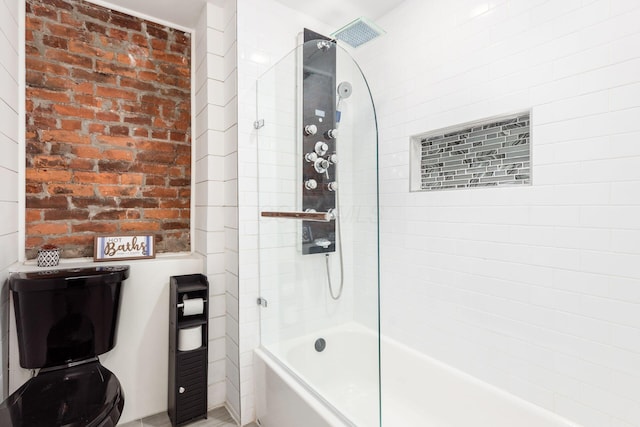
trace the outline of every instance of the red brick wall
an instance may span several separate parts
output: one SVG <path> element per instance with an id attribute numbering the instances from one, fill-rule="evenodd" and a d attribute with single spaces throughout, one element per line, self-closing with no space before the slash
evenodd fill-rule
<path id="1" fill-rule="evenodd" d="M 78 0 L 26 0 L 26 258 L 33 258 L 42 244 L 54 244 L 61 248 L 63 257 L 92 256 L 94 234 L 154 233 L 157 252 L 190 250 L 190 198 L 191 150 L 190 73 L 191 35 L 187 33 Z"/>

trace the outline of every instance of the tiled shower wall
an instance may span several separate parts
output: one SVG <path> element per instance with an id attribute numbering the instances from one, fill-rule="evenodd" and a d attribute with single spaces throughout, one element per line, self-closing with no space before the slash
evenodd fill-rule
<path id="1" fill-rule="evenodd" d="M 18 231 L 19 211 L 18 207 L 19 131 L 19 81 L 19 38 L 20 0 L 1 0 L 0 5 L 0 154 L 0 181 L 3 183 L 0 188 L 0 251 L 0 401 L 7 395 L 8 380 L 6 374 L 8 367 L 8 323 L 9 318 L 8 299 L 8 287 L 5 282 L 8 275 L 8 267 L 18 261 Z"/>
<path id="2" fill-rule="evenodd" d="M 195 106 L 197 129 L 195 153 L 196 163 L 196 197 L 195 233 L 196 251 L 206 258 L 206 273 L 210 283 L 210 302 L 208 404 L 211 409 L 225 403 L 237 419 L 239 415 L 238 355 L 237 308 L 237 240 L 237 202 L 234 189 L 237 178 L 236 155 L 237 148 L 236 101 L 236 38 L 236 0 L 225 0 L 221 5 L 206 3 L 196 27 L 195 70 L 196 75 Z"/>
<path id="3" fill-rule="evenodd" d="M 425 353 L 588 427 L 640 426 L 640 268 L 640 48 L 640 4 L 635 0 L 571 0 L 559 2 L 536 0 L 460 0 L 428 2 L 409 0 L 377 22 L 388 34 L 358 49 L 357 56 L 370 82 L 379 113 L 380 153 L 382 296 L 382 332 Z M 532 186 L 409 193 L 409 139 L 411 135 L 532 108 Z M 382 374 L 394 372 L 383 365 Z"/>

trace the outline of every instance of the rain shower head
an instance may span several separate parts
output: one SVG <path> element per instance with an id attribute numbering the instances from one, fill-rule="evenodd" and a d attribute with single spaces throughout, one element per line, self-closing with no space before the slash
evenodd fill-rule
<path id="1" fill-rule="evenodd" d="M 355 48 L 385 33 L 382 29 L 370 21 L 363 17 L 362 17 L 355 20 L 331 34 L 331 37 L 341 40 Z"/>

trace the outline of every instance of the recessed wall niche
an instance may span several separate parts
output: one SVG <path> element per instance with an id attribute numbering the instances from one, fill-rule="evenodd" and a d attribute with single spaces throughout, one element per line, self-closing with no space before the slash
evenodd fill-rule
<path id="1" fill-rule="evenodd" d="M 411 136 L 411 191 L 426 191 L 483 187 L 526 185 L 531 184 L 530 111 L 495 117 Z"/>

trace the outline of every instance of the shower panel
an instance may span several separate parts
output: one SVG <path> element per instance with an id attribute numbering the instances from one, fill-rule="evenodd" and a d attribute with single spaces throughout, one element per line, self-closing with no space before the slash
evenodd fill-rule
<path id="1" fill-rule="evenodd" d="M 302 129 L 303 158 L 302 159 L 302 209 L 307 212 L 334 212 L 336 207 L 337 169 L 336 139 L 337 135 L 336 122 L 336 50 L 330 39 L 305 28 L 302 64 L 303 72 L 302 112 L 303 116 Z M 324 222 L 302 221 L 302 254 L 311 254 L 335 252 L 336 232 L 336 221 Z"/>

